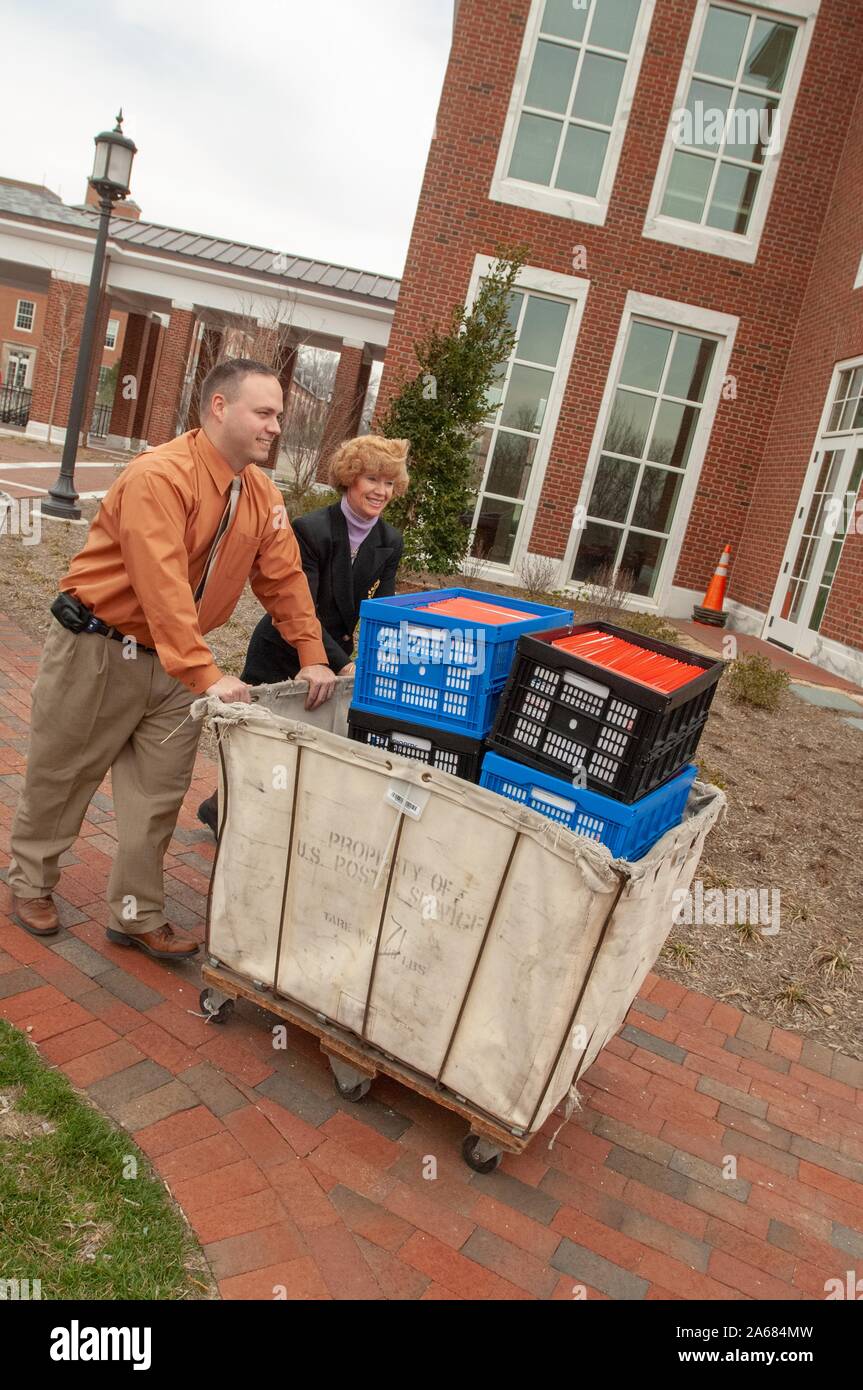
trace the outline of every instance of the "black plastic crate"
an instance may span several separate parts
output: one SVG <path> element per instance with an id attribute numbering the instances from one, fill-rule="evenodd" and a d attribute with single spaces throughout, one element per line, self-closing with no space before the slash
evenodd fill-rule
<path id="1" fill-rule="evenodd" d="M 454 734 L 438 728 L 374 714 L 352 706 L 348 712 L 348 733 L 350 738 L 429 765 L 435 768 L 472 782 L 479 780 L 484 744 L 482 740 Z"/>
<path id="2" fill-rule="evenodd" d="M 693 759 L 725 662 L 602 622 L 591 622 L 520 638 L 512 670 L 487 742 L 490 748 L 538 769 L 573 778 L 583 766 L 586 786 L 630 803 L 661 786 Z M 668 694 L 552 645 L 556 639 L 594 630 L 608 633 L 647 650 L 701 668 L 702 673 Z"/>

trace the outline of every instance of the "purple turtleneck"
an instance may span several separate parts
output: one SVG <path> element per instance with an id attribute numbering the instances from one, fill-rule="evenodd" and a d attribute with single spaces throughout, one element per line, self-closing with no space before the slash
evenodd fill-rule
<path id="1" fill-rule="evenodd" d="M 341 509 L 347 523 L 351 556 L 353 561 L 359 548 L 377 522 L 378 517 L 366 518 L 358 514 L 352 509 L 347 500 L 347 495 L 343 494 L 341 500 Z"/>

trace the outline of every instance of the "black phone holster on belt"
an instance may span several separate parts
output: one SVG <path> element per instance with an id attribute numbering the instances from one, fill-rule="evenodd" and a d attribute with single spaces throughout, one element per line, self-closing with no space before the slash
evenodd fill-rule
<path id="1" fill-rule="evenodd" d="M 94 616 L 93 612 L 81 601 L 67 592 L 61 592 L 51 605 L 50 612 L 63 626 L 75 633 L 83 631 Z"/>

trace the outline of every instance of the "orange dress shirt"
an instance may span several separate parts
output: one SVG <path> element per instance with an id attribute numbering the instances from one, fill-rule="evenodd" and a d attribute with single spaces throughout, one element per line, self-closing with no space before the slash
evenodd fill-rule
<path id="1" fill-rule="evenodd" d="M 225 622 L 234 610 L 247 580 L 284 639 L 296 648 L 302 666 L 328 662 L 296 539 L 277 488 L 255 464 L 244 468 L 235 515 L 224 536 L 198 609 L 193 596 L 227 503 L 234 472 L 201 429 L 191 431 L 132 460 L 109 489 L 90 527 L 88 539 L 59 585 L 80 599 L 104 622 L 156 651 L 163 668 L 199 695 L 223 676 L 202 636 Z"/>

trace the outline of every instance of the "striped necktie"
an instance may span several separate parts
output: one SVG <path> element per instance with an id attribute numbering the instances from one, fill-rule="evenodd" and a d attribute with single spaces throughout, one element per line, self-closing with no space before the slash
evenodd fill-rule
<path id="1" fill-rule="evenodd" d="M 229 527 L 236 511 L 241 485 L 241 478 L 238 474 L 232 481 L 229 498 L 217 529 L 203 573 L 194 594 L 196 605 L 200 603 L 207 583 L 213 572 L 218 552 L 225 534 Z"/>

